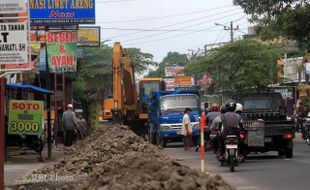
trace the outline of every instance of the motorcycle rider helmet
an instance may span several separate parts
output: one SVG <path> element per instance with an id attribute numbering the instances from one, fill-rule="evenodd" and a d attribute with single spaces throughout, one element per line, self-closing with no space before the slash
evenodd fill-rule
<path id="1" fill-rule="evenodd" d="M 229 100 L 226 104 L 226 110 L 229 112 L 235 112 L 237 106 L 235 101 L 231 100 Z"/>
<path id="2" fill-rule="evenodd" d="M 219 111 L 219 107 L 217 103 L 213 103 L 211 107 L 211 111 L 214 112 L 218 112 Z"/>
<path id="3" fill-rule="evenodd" d="M 235 112 L 238 113 L 238 112 L 241 113 L 243 112 L 243 108 L 242 104 L 238 103 L 236 104 L 236 108 Z"/>

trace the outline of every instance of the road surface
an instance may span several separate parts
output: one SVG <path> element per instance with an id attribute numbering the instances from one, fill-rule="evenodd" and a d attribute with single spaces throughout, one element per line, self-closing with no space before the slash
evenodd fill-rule
<path id="1" fill-rule="evenodd" d="M 206 152 L 205 165 L 205 170 L 213 174 L 219 174 L 230 184 L 240 190 L 285 190 L 310 189 L 310 146 L 306 145 L 302 140 L 295 140 L 294 145 L 294 156 L 292 159 L 278 158 L 276 152 L 271 152 L 263 154 L 251 154 L 248 159 L 237 168 L 235 173 L 231 173 L 228 167 L 221 167 L 219 162 L 216 160 L 215 155 L 211 152 Z M 185 152 L 181 144 L 168 144 L 168 147 L 164 149 L 165 152 L 174 157 L 180 159 L 180 162 L 195 168 L 200 169 L 200 154 L 194 151 Z"/>

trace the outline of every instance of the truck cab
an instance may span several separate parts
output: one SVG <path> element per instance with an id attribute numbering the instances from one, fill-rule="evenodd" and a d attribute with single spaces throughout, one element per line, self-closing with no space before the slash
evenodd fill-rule
<path id="1" fill-rule="evenodd" d="M 190 117 L 191 122 L 193 129 L 193 138 L 194 142 L 199 136 L 199 127 L 200 105 L 199 94 L 197 90 L 182 90 L 180 91 L 159 91 L 154 93 L 152 97 L 150 106 L 148 107 L 149 117 L 148 123 L 149 135 L 149 141 L 153 144 L 157 144 L 165 147 L 168 142 L 175 142 L 182 141 L 183 137 L 182 132 L 182 125 L 184 113 L 185 108 L 191 108 L 192 110 Z"/>

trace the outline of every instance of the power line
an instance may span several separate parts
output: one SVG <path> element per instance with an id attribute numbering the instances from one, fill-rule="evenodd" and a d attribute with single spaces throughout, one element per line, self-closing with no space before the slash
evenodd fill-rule
<path id="1" fill-rule="evenodd" d="M 133 0 L 112 0 L 110 1 L 96 1 L 95 3 L 101 4 L 108 3 L 121 2 L 126 2 L 135 1 Z"/>
<path id="2" fill-rule="evenodd" d="M 218 19 L 222 19 L 223 18 L 232 16 L 238 14 L 239 14 L 243 11 L 239 12 L 238 12 L 223 16 L 215 18 L 215 19 L 208 20 L 195 24 L 179 28 L 177 28 L 177 30 L 189 28 L 196 26 L 197 26 L 207 23 L 218 20 Z M 164 32 L 154 34 L 146 35 L 141 37 L 133 38 L 128 40 L 124 40 L 124 42 L 126 42 L 135 41 L 140 39 L 147 38 L 160 35 L 165 34 L 170 32 L 168 31 Z"/>
<path id="3" fill-rule="evenodd" d="M 139 19 L 120 20 L 111 21 L 107 21 L 97 22 L 98 23 L 106 23 L 104 24 L 110 23 L 114 23 L 131 22 L 137 22 L 142 21 L 157 20 L 167 18 L 183 16 L 197 14 L 208 11 L 213 11 L 222 9 L 227 8 L 232 6 L 230 5 L 231 6 L 216 7 L 218 8 L 207 9 L 191 12 L 182 13 L 169 15 L 156 17 L 151 17 Z"/>
<path id="4" fill-rule="evenodd" d="M 161 38 L 153 39 L 155 40 L 144 41 L 136 43 L 126 44 L 124 44 L 128 46 L 133 45 L 138 45 L 147 43 L 160 41 L 168 39 L 175 38 L 182 36 L 192 34 L 197 33 L 199 32 L 189 32 L 185 33 L 177 35 L 170 36 Z M 210 29 L 217 27 L 218 26 L 212 26 L 214 27 L 205 28 L 205 30 Z M 245 18 L 243 17 L 245 16 L 241 17 L 233 21 L 237 21 L 243 18 Z M 226 22 L 225 24 L 227 24 Z"/>
<path id="5" fill-rule="evenodd" d="M 152 29 L 148 29 L 136 28 L 115 28 L 111 27 L 113 28 L 101 28 L 101 30 L 112 30 L 129 31 L 135 31 L 152 32 L 164 32 L 162 31 L 167 32 L 186 32 L 191 31 L 191 32 L 195 31 L 199 32 L 200 31 L 223 31 L 221 30 L 205 30 L 201 29 L 193 30 L 186 30 L 176 29 L 172 29 L 168 30 L 170 29 L 165 30 L 161 29 L 156 30 Z"/>
<path id="6" fill-rule="evenodd" d="M 186 23 L 195 21 L 206 18 L 211 17 L 216 15 L 220 15 L 226 12 L 220 12 L 222 13 L 217 13 L 205 16 L 192 19 L 187 20 L 180 22 L 179 22 L 172 24 L 161 26 L 153 28 L 150 28 L 154 30 L 159 29 L 165 28 L 178 25 Z M 126 34 L 118 35 L 107 37 L 108 38 L 113 38 L 129 36 L 137 34 L 144 33 L 140 31 L 138 32 L 128 33 Z M 226 10 L 229 11 L 240 10 L 235 8 L 234 9 Z"/>

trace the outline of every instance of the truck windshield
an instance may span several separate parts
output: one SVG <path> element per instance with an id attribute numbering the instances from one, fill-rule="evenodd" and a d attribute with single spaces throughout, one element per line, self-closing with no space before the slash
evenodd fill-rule
<path id="1" fill-rule="evenodd" d="M 272 101 L 269 99 L 253 99 L 251 100 L 245 100 L 244 103 L 244 109 L 247 110 L 258 109 L 262 109 L 267 110 L 272 109 Z"/>
<path id="2" fill-rule="evenodd" d="M 178 111 L 176 112 L 184 111 L 185 108 L 190 108 L 194 111 L 197 111 L 198 106 L 198 102 L 196 96 L 185 96 L 179 95 L 177 96 L 173 96 L 165 97 L 161 99 L 161 110 L 164 111 Z"/>
<path id="3" fill-rule="evenodd" d="M 160 89 L 160 82 L 158 81 L 149 81 L 145 82 L 141 82 L 143 83 L 141 84 L 143 89 L 144 89 L 144 94 L 148 97 L 150 97 L 154 91 L 159 91 Z"/>

